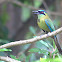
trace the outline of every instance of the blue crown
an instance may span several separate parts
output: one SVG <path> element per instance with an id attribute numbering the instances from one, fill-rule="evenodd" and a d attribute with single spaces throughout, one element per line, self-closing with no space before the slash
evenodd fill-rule
<path id="1" fill-rule="evenodd" d="M 44 10 L 37 10 L 39 11 L 43 12 L 41 11 L 48 13 Z"/>

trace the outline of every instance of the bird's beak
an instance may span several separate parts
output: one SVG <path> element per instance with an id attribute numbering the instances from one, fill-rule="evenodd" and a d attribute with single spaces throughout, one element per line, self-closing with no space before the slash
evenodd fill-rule
<path id="1" fill-rule="evenodd" d="M 31 11 L 35 14 L 39 14 L 38 11 Z"/>

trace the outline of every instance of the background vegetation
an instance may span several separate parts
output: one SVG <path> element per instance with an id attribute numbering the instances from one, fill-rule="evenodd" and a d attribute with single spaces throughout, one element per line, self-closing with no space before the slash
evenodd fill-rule
<path id="1" fill-rule="evenodd" d="M 62 26 L 62 0 L 0 0 L 0 45 L 2 45 L 10 42 L 14 42 L 16 40 L 20 40 L 29 39 L 35 37 L 35 36 L 44 34 L 44 33 L 37 25 L 37 16 L 32 13 L 33 10 L 43 9 L 47 11 L 48 14 L 52 20 L 54 24 L 56 29 L 57 29 Z M 62 62 L 62 56 L 59 54 L 54 42 L 55 41 L 51 38 L 46 38 L 48 39 L 41 40 L 35 43 L 23 45 L 21 46 L 16 46 L 9 49 L 0 49 L 0 56 L 8 56 L 16 60 L 22 61 L 25 62 L 54 62 L 52 61 L 57 62 Z M 60 34 L 58 35 L 57 35 L 60 45 L 62 45 L 62 35 Z M 5 61 L 0 61 L 0 62 L 4 62 Z M 54 61 L 53 59 L 54 57 Z"/>

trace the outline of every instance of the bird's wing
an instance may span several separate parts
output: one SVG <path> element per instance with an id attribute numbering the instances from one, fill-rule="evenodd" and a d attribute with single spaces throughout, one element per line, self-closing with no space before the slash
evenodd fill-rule
<path id="1" fill-rule="evenodd" d="M 52 21 L 48 19 L 45 19 L 45 22 L 51 32 L 54 31 L 55 31 L 55 29 Z"/>

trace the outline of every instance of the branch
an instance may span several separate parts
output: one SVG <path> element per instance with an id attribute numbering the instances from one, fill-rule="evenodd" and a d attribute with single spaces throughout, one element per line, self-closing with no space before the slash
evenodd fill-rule
<path id="1" fill-rule="evenodd" d="M 6 0 L 0 0 L 0 4 L 4 2 L 6 2 Z"/>
<path id="2" fill-rule="evenodd" d="M 46 9 L 49 9 L 45 1 L 43 0 L 43 4 Z"/>
<path id="3" fill-rule="evenodd" d="M 14 0 L 7 0 L 7 1 L 12 3 L 15 4 L 20 5 L 18 6 L 26 7 L 33 10 L 38 10 L 43 8 L 36 8 L 32 6 L 24 4 L 22 2 Z M 54 12 L 48 11 L 46 10 L 49 14 L 54 15 L 62 16 L 62 14 L 58 12 Z M 42 9 L 44 10 L 46 9 Z"/>
<path id="4" fill-rule="evenodd" d="M 10 2 L 19 5 L 20 6 L 26 7 L 32 9 L 32 10 L 38 10 L 43 8 L 35 8 L 35 7 L 24 4 L 21 2 L 15 0 L 2 0 L 0 2 L 0 4 L 4 2 Z M 51 11 L 48 11 L 46 10 L 49 14 L 51 14 L 51 15 L 58 15 L 58 16 L 62 16 L 62 14 L 58 12 L 51 12 Z M 45 9 L 44 9 L 45 10 Z"/>
<path id="5" fill-rule="evenodd" d="M 34 38 L 26 40 L 22 40 L 9 43 L 5 44 L 0 46 L 0 50 L 2 48 L 7 48 L 19 45 L 27 44 L 35 42 L 46 38 L 51 37 L 58 34 L 62 32 L 62 27 L 53 32 L 47 34 L 41 35 L 43 36 L 38 36 Z"/>
<path id="6" fill-rule="evenodd" d="M 0 56 L 0 60 L 8 62 L 20 62 L 22 61 L 18 61 L 8 57 Z"/>
<path id="7" fill-rule="evenodd" d="M 24 4 L 21 2 L 14 0 L 1 0 L 0 3 L 6 2 L 10 2 L 16 4 L 20 6 L 29 8 L 33 10 L 38 10 L 43 8 L 35 8 L 35 7 Z M 46 10 L 49 14 L 54 15 L 62 16 L 62 14 L 58 12 L 54 12 L 48 11 Z M 39 1 L 40 1 L 41 0 L 39 0 Z M 45 10 L 45 9 L 44 8 L 44 10 Z"/>

